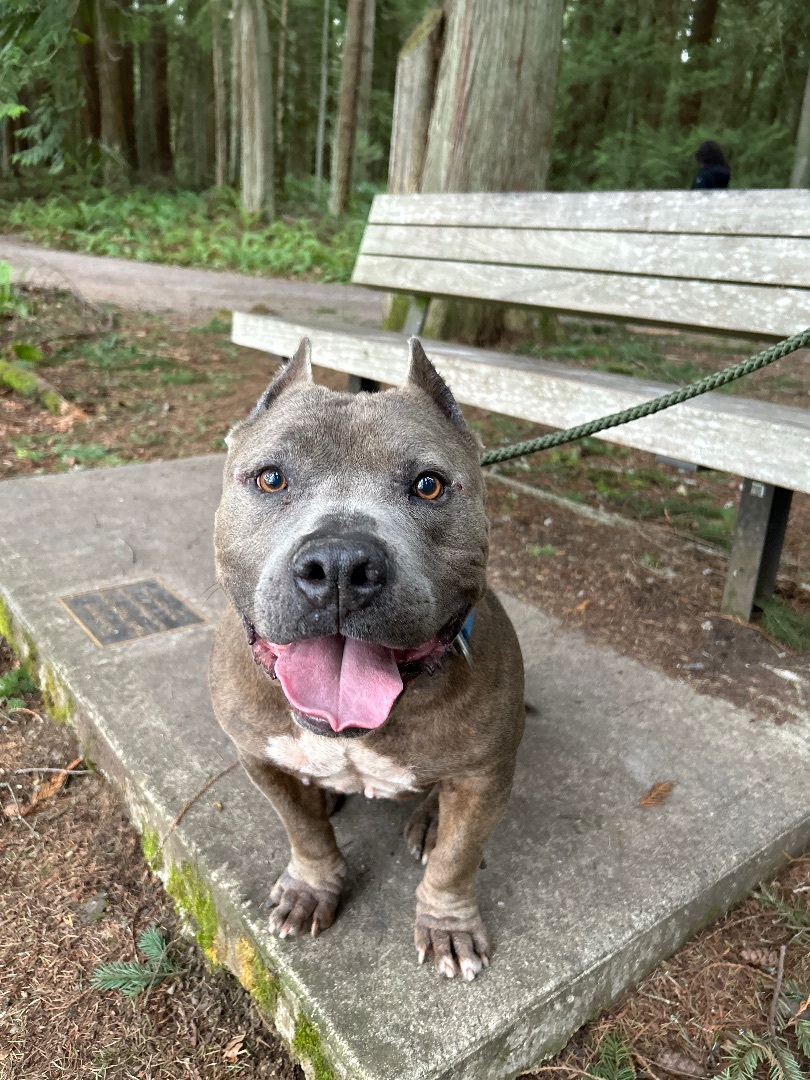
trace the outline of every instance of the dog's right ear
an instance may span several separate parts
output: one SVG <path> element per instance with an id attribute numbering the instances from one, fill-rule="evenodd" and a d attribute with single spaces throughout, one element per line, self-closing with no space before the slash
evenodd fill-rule
<path id="1" fill-rule="evenodd" d="M 303 337 L 294 355 L 279 372 L 258 400 L 249 415 L 248 421 L 256 419 L 266 411 L 270 406 L 282 393 L 298 383 L 312 383 L 311 344 L 309 338 Z"/>

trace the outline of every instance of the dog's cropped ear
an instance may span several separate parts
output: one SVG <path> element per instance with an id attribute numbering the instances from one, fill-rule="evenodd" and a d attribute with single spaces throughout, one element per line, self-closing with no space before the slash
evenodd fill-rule
<path id="1" fill-rule="evenodd" d="M 418 337 L 411 337 L 408 342 L 409 352 L 409 368 L 405 385 L 413 384 L 428 394 L 445 416 L 456 426 L 464 431 L 468 430 L 462 414 L 449 388 L 426 355 Z"/>
<path id="2" fill-rule="evenodd" d="M 285 391 L 298 383 L 311 383 L 313 380 L 311 358 L 311 344 L 309 338 L 303 337 L 294 355 L 279 372 L 258 400 L 248 418 L 250 420 L 256 419 Z"/>

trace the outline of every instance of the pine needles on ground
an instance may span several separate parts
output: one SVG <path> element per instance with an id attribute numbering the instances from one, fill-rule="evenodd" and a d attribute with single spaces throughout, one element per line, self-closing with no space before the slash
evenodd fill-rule
<path id="1" fill-rule="evenodd" d="M 138 948 L 145 958 L 145 962 L 131 961 L 115 961 L 97 965 L 91 977 L 91 985 L 94 989 L 105 990 L 116 990 L 128 997 L 135 997 L 141 992 L 149 990 L 157 983 L 180 973 L 180 968 L 168 956 L 168 945 L 163 935 L 157 927 L 153 925 L 145 930 L 138 939 Z"/>
<path id="2" fill-rule="evenodd" d="M 753 895 L 756 900 L 765 907 L 775 912 L 779 922 L 795 932 L 794 942 L 810 947 L 810 906 L 800 901 L 791 902 L 783 899 L 775 889 L 763 883 Z"/>

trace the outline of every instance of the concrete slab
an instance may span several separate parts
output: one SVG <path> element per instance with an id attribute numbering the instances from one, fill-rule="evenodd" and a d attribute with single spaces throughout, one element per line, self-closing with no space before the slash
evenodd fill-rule
<path id="1" fill-rule="evenodd" d="M 286 862 L 286 843 L 271 810 L 238 769 L 229 772 L 190 807 L 163 850 L 162 873 L 211 958 L 230 964 L 269 1013 L 311 1076 L 395 1080 L 490 1080 L 513 1076 L 562 1044 L 574 1030 L 780 862 L 810 844 L 810 721 L 777 728 L 591 644 L 518 601 L 508 601 L 527 660 L 529 701 L 539 709 L 529 720 L 514 797 L 480 874 L 480 902 L 497 944 L 492 970 L 470 985 L 448 981 L 416 965 L 411 935 L 413 892 L 420 876 L 399 835 L 409 808 L 352 798 L 335 823 L 351 869 L 339 923 L 316 941 L 278 942 L 266 932 L 268 888 Z M 20 647 L 33 650 L 56 713 L 72 716 L 90 753 L 120 786 L 155 864 L 157 844 L 191 796 L 235 758 L 231 745 L 215 724 L 206 690 L 206 657 L 222 599 L 215 587 L 210 538 L 223 460 L 211 457 L 16 480 L 0 484 L 0 591 L 5 601 L 3 623 Z M 62 598 L 156 577 L 207 620 L 103 648 L 72 618 Z M 665 779 L 678 785 L 663 807 L 642 811 L 637 800 L 654 783 Z"/>

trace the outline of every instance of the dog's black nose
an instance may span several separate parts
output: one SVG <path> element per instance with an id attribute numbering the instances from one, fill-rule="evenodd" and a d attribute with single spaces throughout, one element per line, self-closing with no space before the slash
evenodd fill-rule
<path id="1" fill-rule="evenodd" d="M 333 607 L 343 616 L 367 606 L 385 586 L 388 575 L 388 557 L 381 543 L 368 534 L 352 534 L 340 537 L 317 537 L 304 543 L 293 558 L 292 571 L 295 584 L 314 607 L 323 609 Z"/>

